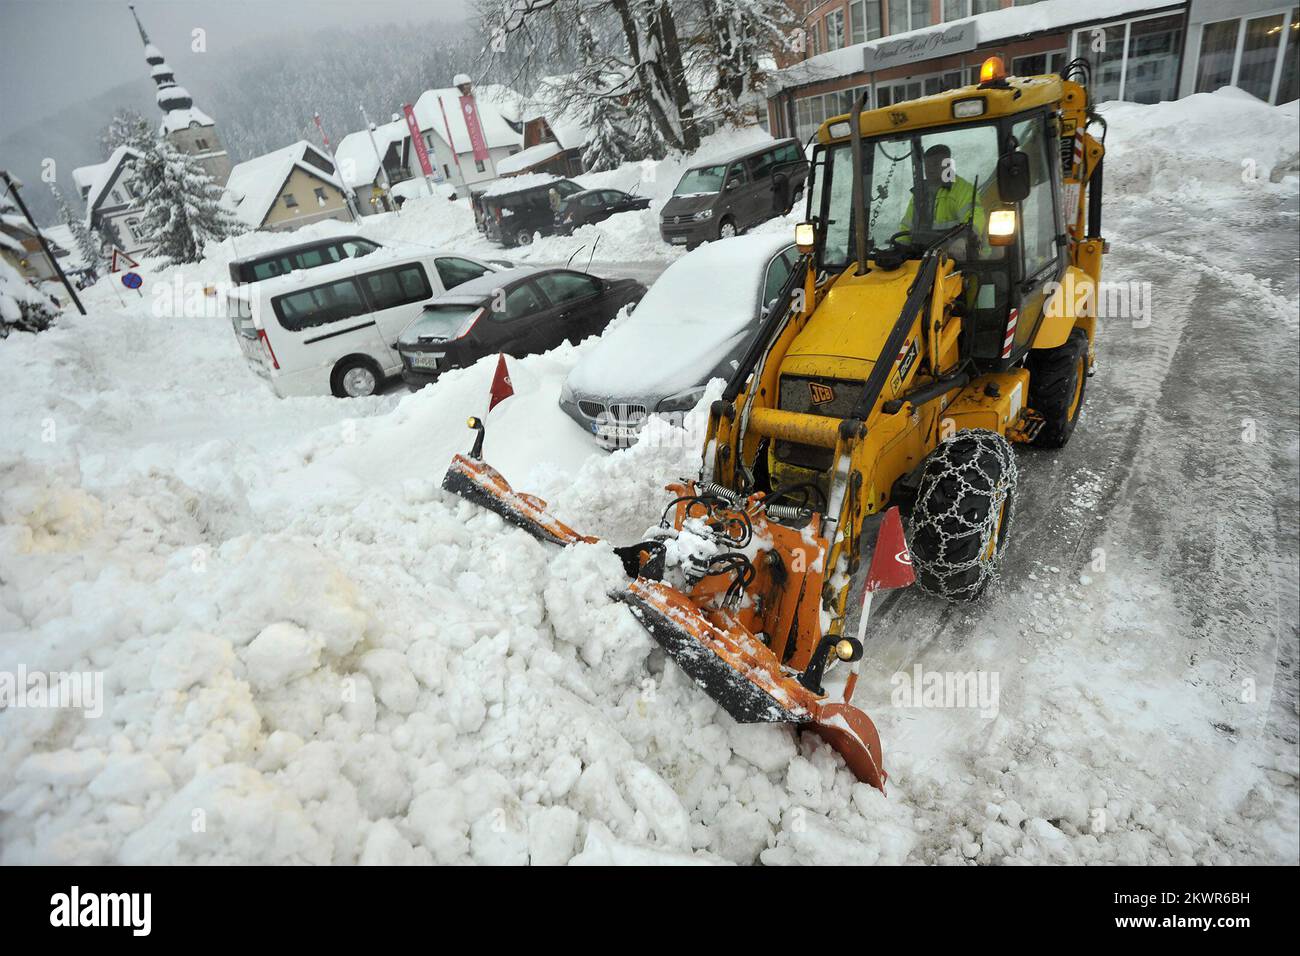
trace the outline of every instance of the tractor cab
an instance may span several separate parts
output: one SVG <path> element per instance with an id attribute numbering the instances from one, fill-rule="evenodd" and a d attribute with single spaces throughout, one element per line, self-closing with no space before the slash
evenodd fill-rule
<path id="1" fill-rule="evenodd" d="M 860 114 L 860 167 L 865 268 L 892 271 L 937 245 L 959 266 L 965 284 L 961 306 L 966 315 L 961 354 L 992 370 L 1019 362 L 1030 345 L 1048 284 L 1060 281 L 1068 263 L 1066 211 L 1059 207 L 1063 180 L 1062 149 L 1070 159 L 1070 143 L 1058 114 L 1065 92 L 1059 77 L 1007 78 L 997 63 L 985 67 L 982 84 Z M 830 120 L 820 129 L 813 162 L 814 189 L 810 190 L 809 219 L 816 228 L 817 272 L 834 277 L 859 264 L 858 227 L 854 196 L 855 140 L 850 116 Z M 1007 343 L 1008 318 L 1014 310 L 1019 318 Z"/>

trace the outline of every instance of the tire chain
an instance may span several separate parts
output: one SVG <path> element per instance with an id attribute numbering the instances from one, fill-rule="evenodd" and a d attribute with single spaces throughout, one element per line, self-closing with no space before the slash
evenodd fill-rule
<path id="1" fill-rule="evenodd" d="M 1014 451 L 1003 435 L 988 430 L 973 429 L 962 431 L 940 443 L 926 461 L 924 486 L 913 509 L 908 538 L 914 540 L 919 530 L 929 530 L 940 543 L 939 556 L 925 564 L 931 582 L 922 584 L 923 589 L 947 599 L 972 598 L 987 584 L 996 579 L 998 562 L 1007 542 L 1006 530 L 1012 521 L 1018 472 Z M 962 514 L 968 494 L 993 498 L 987 515 L 997 515 L 1005 502 L 1006 511 L 1002 518 L 1001 541 L 991 561 L 985 564 L 983 560 L 996 525 L 995 519 L 973 524 Z M 991 491 L 977 488 L 967 480 L 966 473 L 972 467 L 980 468 L 979 462 L 987 454 L 993 454 L 1002 464 L 1001 476 L 993 482 Z M 929 497 L 942 479 L 950 476 L 960 489 L 951 504 L 941 512 L 931 514 L 927 506 Z M 980 544 L 973 558 L 963 561 L 951 561 L 946 558 L 950 542 L 976 532 L 980 533 Z M 947 583 L 978 566 L 981 571 L 976 579 L 959 587 L 952 587 Z M 944 528 L 954 524 L 961 530 L 955 532 Z M 962 460 L 953 460 L 958 449 Z M 975 446 L 973 453 L 969 451 L 972 441 Z"/>

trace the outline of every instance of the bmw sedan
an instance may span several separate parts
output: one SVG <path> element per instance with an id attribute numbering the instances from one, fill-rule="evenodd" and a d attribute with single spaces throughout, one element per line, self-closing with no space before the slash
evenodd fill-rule
<path id="1" fill-rule="evenodd" d="M 560 396 L 561 407 L 608 449 L 633 444 L 646 418 L 653 413 L 681 415 L 695 408 L 711 378 L 729 378 L 769 309 L 778 298 L 797 261 L 797 252 L 786 235 L 756 234 L 711 242 L 677 260 L 659 277 L 632 314 L 589 349 L 568 376 Z"/>
<path id="2" fill-rule="evenodd" d="M 604 279 L 577 271 L 558 268 L 517 268 L 488 274 L 465 283 L 427 304 L 419 317 L 400 334 L 396 347 L 401 356 L 403 379 L 412 390 L 434 381 L 446 369 L 466 367 L 488 354 L 504 353 L 516 357 L 545 352 L 567 341 L 575 344 L 585 338 L 601 333 L 622 307 L 636 303 L 645 293 L 645 287 L 632 279 Z"/>

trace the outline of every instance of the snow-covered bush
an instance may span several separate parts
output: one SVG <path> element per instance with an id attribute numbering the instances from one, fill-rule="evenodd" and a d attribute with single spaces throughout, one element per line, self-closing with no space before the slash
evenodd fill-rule
<path id="1" fill-rule="evenodd" d="M 47 329 L 57 314 L 57 310 L 49 298 L 33 287 L 7 262 L 0 260 L 0 339 L 5 338 L 13 331 L 26 332 L 38 332 Z"/>

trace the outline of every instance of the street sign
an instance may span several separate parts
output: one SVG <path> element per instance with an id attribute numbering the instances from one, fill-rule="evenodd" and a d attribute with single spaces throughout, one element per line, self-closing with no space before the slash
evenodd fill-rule
<path id="1" fill-rule="evenodd" d="M 110 269 L 110 273 L 115 273 L 123 269 L 138 267 L 138 262 L 119 249 L 113 248 Z"/>
<path id="2" fill-rule="evenodd" d="M 132 272 L 126 272 L 121 277 L 121 281 L 124 286 L 130 289 L 137 290 L 141 287 L 143 282 L 142 278 L 138 273 Z"/>

